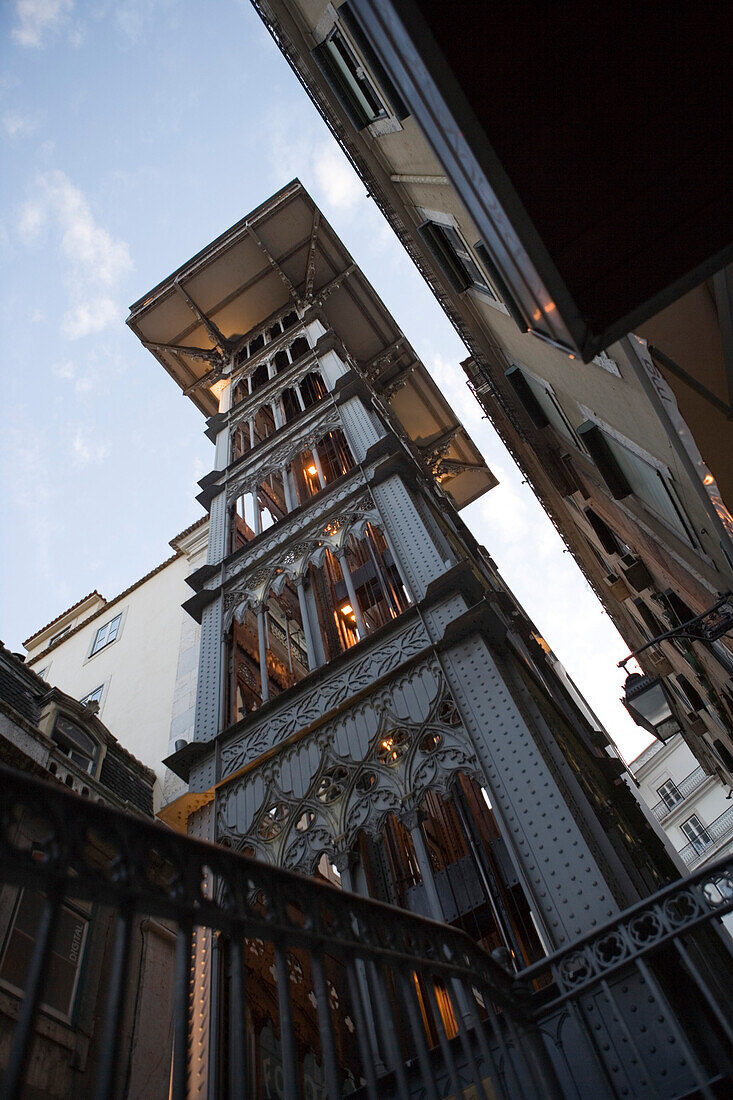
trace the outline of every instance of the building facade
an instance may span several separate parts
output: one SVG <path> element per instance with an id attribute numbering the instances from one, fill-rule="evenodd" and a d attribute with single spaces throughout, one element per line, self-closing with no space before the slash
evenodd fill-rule
<path id="1" fill-rule="evenodd" d="M 155 772 L 155 811 L 176 801 L 182 790 L 181 784 L 161 763 L 174 748 L 176 740 L 189 738 L 193 729 L 199 641 L 198 626 L 180 607 L 190 593 L 185 578 L 205 560 L 207 521 L 205 517 L 170 540 L 174 555 L 109 601 L 95 590 L 25 640 L 28 667 L 76 699 L 98 704 L 100 717 L 120 742 Z"/>
<path id="2" fill-rule="evenodd" d="M 379 299 L 298 181 L 293 181 L 132 306 L 128 325 L 206 415 L 216 466 L 202 481 L 199 499 L 209 512 L 207 562 L 188 580 L 195 593 L 185 606 L 202 626 L 194 735 L 165 761 L 189 786 L 185 804 L 188 832 L 457 925 L 516 969 L 597 926 L 677 874 L 622 779 L 624 764 L 498 574 L 491 557 L 464 526 L 458 511 L 495 484 L 480 455 Z M 192 1073 L 211 1087 L 215 1066 L 208 1038 L 222 998 L 214 986 L 216 944 L 203 931 L 194 942 Z M 271 993 L 279 962 L 255 943 L 249 950 L 251 1028 L 260 1078 L 276 1052 Z M 293 992 L 301 1066 L 312 1064 L 307 1004 L 300 1004 Z M 289 976 L 297 987 L 297 957 Z"/>
<path id="3" fill-rule="evenodd" d="M 732 402 L 729 387 L 733 361 L 730 274 L 725 268 L 639 324 L 636 334 L 617 339 L 586 362 L 541 294 L 534 315 L 524 301 L 517 274 L 521 249 L 512 242 L 508 217 L 490 231 L 479 172 L 467 168 L 476 148 L 455 152 L 475 136 L 469 127 L 449 126 L 434 84 L 438 49 L 427 60 L 422 49 L 431 34 L 410 38 L 415 5 L 355 0 L 333 5 L 322 0 L 254 0 L 254 5 L 296 74 L 469 349 L 464 368 L 470 386 L 631 650 L 709 611 L 733 586 L 732 521 L 728 510 L 733 494 Z M 675 722 L 706 772 L 733 782 L 733 655 L 730 602 L 715 630 L 656 643 L 638 658 L 650 685 L 661 676 Z M 446 57 L 471 48 L 461 23 L 434 19 L 440 7 L 420 6 Z M 595 286 L 608 275 L 602 254 L 585 280 Z M 462 83 L 467 73 L 454 70 L 440 90 Z M 526 147 L 526 135 L 515 135 L 511 149 Z M 497 35 L 507 28 L 486 24 Z M 483 26 L 473 29 L 482 42 Z"/>
<path id="4" fill-rule="evenodd" d="M 84 798 L 148 818 L 152 817 L 155 773 L 126 751 L 97 717 L 97 702 L 83 704 L 40 678 L 16 656 L 0 646 L 0 763 L 65 786 Z M 106 907 L 67 895 L 60 908 L 41 1001 L 39 1006 L 23 1095 L 43 1100 L 93 1093 L 103 1045 L 101 1022 L 107 994 L 107 975 L 115 948 L 115 918 Z M 121 1094 L 128 1100 L 167 1097 L 172 1047 L 170 980 L 176 934 L 167 923 L 148 918 L 133 921 L 129 973 L 134 976 L 125 990 L 118 1061 L 115 1067 Z M 0 1069 L 7 1070 L 12 1037 L 24 997 L 28 967 L 42 922 L 44 895 L 34 888 L 0 885 Z M 12 821 L 13 842 L 19 847 L 30 846 L 41 860 L 49 827 L 40 804 Z M 106 837 L 89 837 L 91 850 L 105 851 Z"/>
<path id="5" fill-rule="evenodd" d="M 733 807 L 731 803 L 731 789 L 706 773 L 699 764 L 682 738 L 678 734 L 667 743 L 653 743 L 633 761 L 630 768 L 638 783 L 641 796 L 665 831 L 686 870 L 693 871 L 733 850 Z"/>

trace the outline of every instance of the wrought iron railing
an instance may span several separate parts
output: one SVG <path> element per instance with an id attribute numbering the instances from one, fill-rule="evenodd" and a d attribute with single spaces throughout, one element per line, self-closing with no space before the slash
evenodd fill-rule
<path id="1" fill-rule="evenodd" d="M 652 807 L 652 812 L 660 822 L 672 812 L 709 777 L 703 767 L 699 766 L 677 784 L 675 784 L 676 792 L 680 797 L 675 800 L 661 800 Z"/>
<path id="2" fill-rule="evenodd" d="M 97 1024 L 96 1082 L 76 1088 L 79 1095 L 118 1097 L 125 1093 L 119 1067 L 131 983 L 141 978 L 129 965 L 134 925 L 142 914 L 176 926 L 170 1095 L 253 1096 L 302 1097 L 306 1062 L 319 1065 L 321 1095 L 435 1100 L 472 1094 L 499 1098 L 660 1096 L 717 1095 L 731 1076 L 730 967 L 717 919 L 733 907 L 733 859 L 673 885 L 597 932 L 513 977 L 456 929 L 273 867 L 69 793 L 61 787 L 0 768 L 0 882 L 5 890 L 38 889 L 44 896 L 10 1050 L 0 1043 L 4 1098 L 18 1097 L 31 1050 L 39 1040 L 44 987 L 61 905 L 69 897 L 93 902 L 114 918 L 114 934 L 105 981 L 105 1009 Z M 270 1094 L 261 1083 L 262 1048 L 254 1038 L 257 1027 L 276 1051 L 280 1085 Z M 196 1036 L 214 1068 L 202 1084 L 196 1081 Z M 199 934 L 208 929 L 210 950 L 202 967 Z M 214 990 L 206 1003 L 195 998 L 202 981 Z M 273 1017 L 263 1029 L 263 1010 Z"/>
<path id="3" fill-rule="evenodd" d="M 729 987 L 733 941 L 727 932 L 721 930 L 720 919 L 733 910 L 733 856 L 729 856 L 659 891 L 592 934 L 532 965 L 518 976 L 523 983 L 534 982 L 550 990 L 536 1010 L 536 1018 L 544 1028 L 564 1012 L 588 1041 L 589 1052 L 601 1077 L 612 1077 L 615 1096 L 719 1096 L 719 1081 L 732 1082 L 733 1014 Z M 659 1043 L 677 1047 L 676 1080 L 659 1089 Z M 613 1020 L 615 1048 L 610 1054 L 609 1035 L 598 1021 L 603 1017 Z M 551 1041 L 558 1042 L 559 1028 Z"/>
<path id="4" fill-rule="evenodd" d="M 691 841 L 680 850 L 679 854 L 685 864 L 689 866 L 699 859 L 709 855 L 717 842 L 722 840 L 729 835 L 733 835 L 733 807 L 730 807 L 708 825 L 703 827 L 703 830 L 695 840 Z"/>

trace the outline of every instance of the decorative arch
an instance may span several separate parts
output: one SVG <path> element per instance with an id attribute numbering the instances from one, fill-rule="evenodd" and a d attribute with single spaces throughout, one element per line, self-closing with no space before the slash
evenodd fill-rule
<path id="1" fill-rule="evenodd" d="M 247 838 L 268 849 L 268 860 L 305 873 L 313 873 L 324 852 L 331 858 L 336 851 L 353 846 L 360 831 L 376 839 L 390 814 L 399 814 L 407 805 L 418 804 L 429 789 L 447 796 L 459 771 L 486 783 L 463 724 L 453 718 L 458 712 L 437 666 L 423 666 L 417 680 L 406 675 L 392 682 L 381 701 L 373 700 L 351 709 L 346 716 L 284 751 L 223 791 L 218 808 L 219 832 L 239 845 Z M 416 711 L 415 699 L 422 699 L 422 717 Z"/>

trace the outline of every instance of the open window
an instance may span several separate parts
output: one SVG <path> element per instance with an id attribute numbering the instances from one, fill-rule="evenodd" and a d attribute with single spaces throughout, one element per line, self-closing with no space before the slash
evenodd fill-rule
<path id="1" fill-rule="evenodd" d="M 585 515 L 589 523 L 605 552 L 609 554 L 620 554 L 624 553 L 624 547 L 611 529 L 601 517 L 591 507 L 585 509 Z"/>
<path id="2" fill-rule="evenodd" d="M 334 95 L 355 129 L 362 130 L 373 123 L 391 116 L 401 120 L 407 117 L 409 112 L 351 11 L 347 0 L 338 10 L 339 21 L 321 44 L 312 51 L 312 55 Z"/>
<path id="3" fill-rule="evenodd" d="M 303 377 L 300 381 L 299 387 L 305 408 L 309 408 L 327 395 L 328 392 L 320 372 L 316 371 L 312 371 Z"/>
<path id="4" fill-rule="evenodd" d="M 592 421 L 587 421 L 577 429 L 612 495 L 617 499 L 624 499 L 632 494 L 642 503 L 648 512 L 654 516 L 694 547 L 696 543 L 691 526 L 680 504 L 669 472 L 662 466 L 646 459 L 629 445 L 625 445 Z"/>
<path id="5" fill-rule="evenodd" d="M 303 619 L 304 604 L 294 582 L 289 578 L 285 583 L 274 586 L 259 612 L 249 607 L 242 617 L 233 621 L 229 638 L 231 678 L 229 693 L 229 718 L 232 724 L 305 677 L 315 663 L 314 655 L 309 652 L 309 642 Z"/>
<path id="6" fill-rule="evenodd" d="M 559 436 L 578 449 L 584 449 L 578 434 L 571 423 L 551 386 L 542 380 L 534 377 L 517 365 L 513 365 L 504 374 L 535 426 L 541 428 L 551 425 Z"/>
<path id="7" fill-rule="evenodd" d="M 494 300 L 499 300 L 486 275 L 480 266 L 472 250 L 455 226 L 432 220 L 428 220 L 418 227 L 418 231 L 437 261 L 454 290 L 459 293 L 472 287 L 484 293 Z"/>

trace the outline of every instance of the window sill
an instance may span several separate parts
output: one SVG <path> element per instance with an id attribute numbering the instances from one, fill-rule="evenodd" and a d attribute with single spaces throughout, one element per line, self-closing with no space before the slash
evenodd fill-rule
<path id="1" fill-rule="evenodd" d="M 34 1028 L 34 1034 L 44 1037 L 71 1051 L 76 1048 L 76 1038 L 70 1017 L 64 1015 L 51 1007 L 41 1003 L 38 1007 Z M 4 1016 L 17 1020 L 20 1014 L 25 994 L 3 979 L 0 979 L 0 1010 Z"/>
<path id="2" fill-rule="evenodd" d="M 473 298 L 481 304 L 488 304 L 498 312 L 508 317 L 511 316 L 505 305 L 490 292 L 484 290 L 474 285 L 470 285 L 462 294 Z"/>
<path id="3" fill-rule="evenodd" d="M 111 648 L 119 640 L 120 636 L 118 632 L 118 636 L 114 639 L 98 649 L 94 653 L 90 653 L 86 659 L 85 663 L 93 659 Z"/>
<path id="4" fill-rule="evenodd" d="M 397 118 L 389 115 L 388 117 L 376 120 L 368 125 L 366 128 L 371 135 L 376 138 L 390 134 L 402 132 L 404 128 Z"/>

